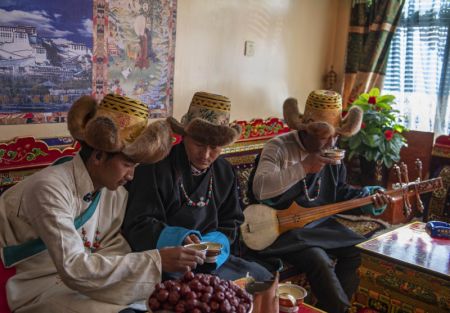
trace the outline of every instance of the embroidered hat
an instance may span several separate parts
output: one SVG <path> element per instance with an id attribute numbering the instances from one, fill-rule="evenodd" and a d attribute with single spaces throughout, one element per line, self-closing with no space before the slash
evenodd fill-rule
<path id="1" fill-rule="evenodd" d="M 231 102 L 227 97 L 205 92 L 196 92 L 193 97 L 187 113 L 181 118 L 181 123 L 172 117 L 167 119 L 173 131 L 178 134 L 185 136 L 187 135 L 191 137 L 195 140 L 204 144 L 215 146 L 225 146 L 231 144 L 239 138 L 241 131 L 240 126 L 236 125 L 230 126 L 230 116 Z"/>
<path id="2" fill-rule="evenodd" d="M 68 113 L 68 128 L 72 136 L 77 140 L 86 142 L 88 145 L 95 149 L 107 152 L 122 152 L 135 162 L 152 163 L 156 162 L 165 157 L 171 149 L 171 143 L 170 128 L 166 121 L 158 121 L 148 124 L 148 109 L 146 105 L 139 101 L 127 97 L 114 94 L 107 94 L 98 105 L 96 101 L 92 96 L 84 96 L 78 99 L 72 106 Z"/>
<path id="3" fill-rule="evenodd" d="M 337 134 L 346 137 L 352 136 L 358 132 L 361 126 L 363 113 L 359 107 L 352 107 L 344 119 L 342 119 L 342 99 L 340 94 L 336 92 L 328 90 L 317 90 L 310 93 L 306 101 L 305 110 L 303 115 L 299 113 L 297 101 L 295 98 L 289 98 L 285 100 L 283 107 L 283 114 L 286 122 L 290 128 L 298 130 L 304 130 L 314 135 L 320 136 L 333 135 Z"/>

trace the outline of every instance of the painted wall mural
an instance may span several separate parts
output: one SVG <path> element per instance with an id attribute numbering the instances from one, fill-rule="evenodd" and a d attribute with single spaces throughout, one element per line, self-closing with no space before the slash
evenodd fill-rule
<path id="1" fill-rule="evenodd" d="M 0 124 L 15 124 L 65 122 L 68 110 L 73 102 L 81 95 L 91 94 L 100 100 L 106 93 L 113 92 L 139 99 L 149 106 L 151 117 L 165 117 L 172 114 L 172 100 L 176 21 L 176 0 L 70 0 L 60 1 L 26 0 L 18 1 L 6 0 L 0 2 Z"/>

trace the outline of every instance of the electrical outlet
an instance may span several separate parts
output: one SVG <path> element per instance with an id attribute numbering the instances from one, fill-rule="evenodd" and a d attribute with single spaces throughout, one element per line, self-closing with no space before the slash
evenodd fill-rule
<path id="1" fill-rule="evenodd" d="M 245 41 L 244 54 L 246 56 L 254 56 L 255 52 L 255 43 L 252 41 Z"/>

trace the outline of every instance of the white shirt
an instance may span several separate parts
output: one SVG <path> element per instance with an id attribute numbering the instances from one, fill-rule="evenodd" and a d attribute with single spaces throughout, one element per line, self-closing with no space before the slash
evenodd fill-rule
<path id="1" fill-rule="evenodd" d="M 46 168 L 34 174 L 6 191 L 0 198 L 0 247 L 19 244 L 35 238 L 40 237 L 47 246 L 47 250 L 15 264 L 17 274 L 7 282 L 8 303 L 11 309 L 21 312 L 117 312 L 128 304 L 139 301 L 146 300 L 161 279 L 161 259 L 157 249 L 134 254 L 120 233 L 120 229 L 125 212 L 127 197 L 127 191 L 122 187 L 115 191 L 102 188 L 100 201 L 94 214 L 83 227 L 86 232 L 85 238 L 93 243 L 96 230 L 100 230 L 99 239 L 100 247 L 94 254 L 84 247 L 81 230 L 75 228 L 74 221 L 90 204 L 82 199 L 87 194 L 93 191 L 93 183 L 80 156 L 78 154 L 73 160 L 63 164 Z"/>
<path id="2" fill-rule="evenodd" d="M 268 141 L 263 148 L 254 178 L 253 185 L 253 192 L 257 200 L 266 200 L 281 195 L 306 176 L 304 169 L 301 163 L 308 155 L 298 135 L 298 131 L 291 131 L 291 132 L 277 136 Z"/>

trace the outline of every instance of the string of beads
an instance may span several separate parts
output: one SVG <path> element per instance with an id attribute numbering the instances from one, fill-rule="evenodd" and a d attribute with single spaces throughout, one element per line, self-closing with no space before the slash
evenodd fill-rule
<path id="1" fill-rule="evenodd" d="M 320 192 L 321 178 L 319 178 L 316 183 L 316 187 L 317 189 L 316 194 L 315 196 L 311 198 L 308 192 L 308 188 L 305 179 L 302 179 L 304 192 L 306 199 L 310 202 L 315 201 L 319 196 Z"/>
<path id="2" fill-rule="evenodd" d="M 188 195 L 185 189 L 182 181 L 180 181 L 180 185 L 182 193 L 184 197 L 187 202 L 187 205 L 193 207 L 203 207 L 208 206 L 209 203 L 212 196 L 213 176 L 212 174 L 209 181 L 209 184 L 206 199 L 205 201 L 205 197 L 200 197 L 200 200 L 197 202 L 193 201 Z"/>
<path id="3" fill-rule="evenodd" d="M 99 239 L 100 233 L 99 229 L 97 228 L 95 232 L 94 242 L 92 243 L 88 240 L 86 236 L 87 232 L 83 226 L 81 231 L 82 235 L 81 237 L 85 248 L 89 249 L 92 253 L 99 249 L 100 247 Z"/>

